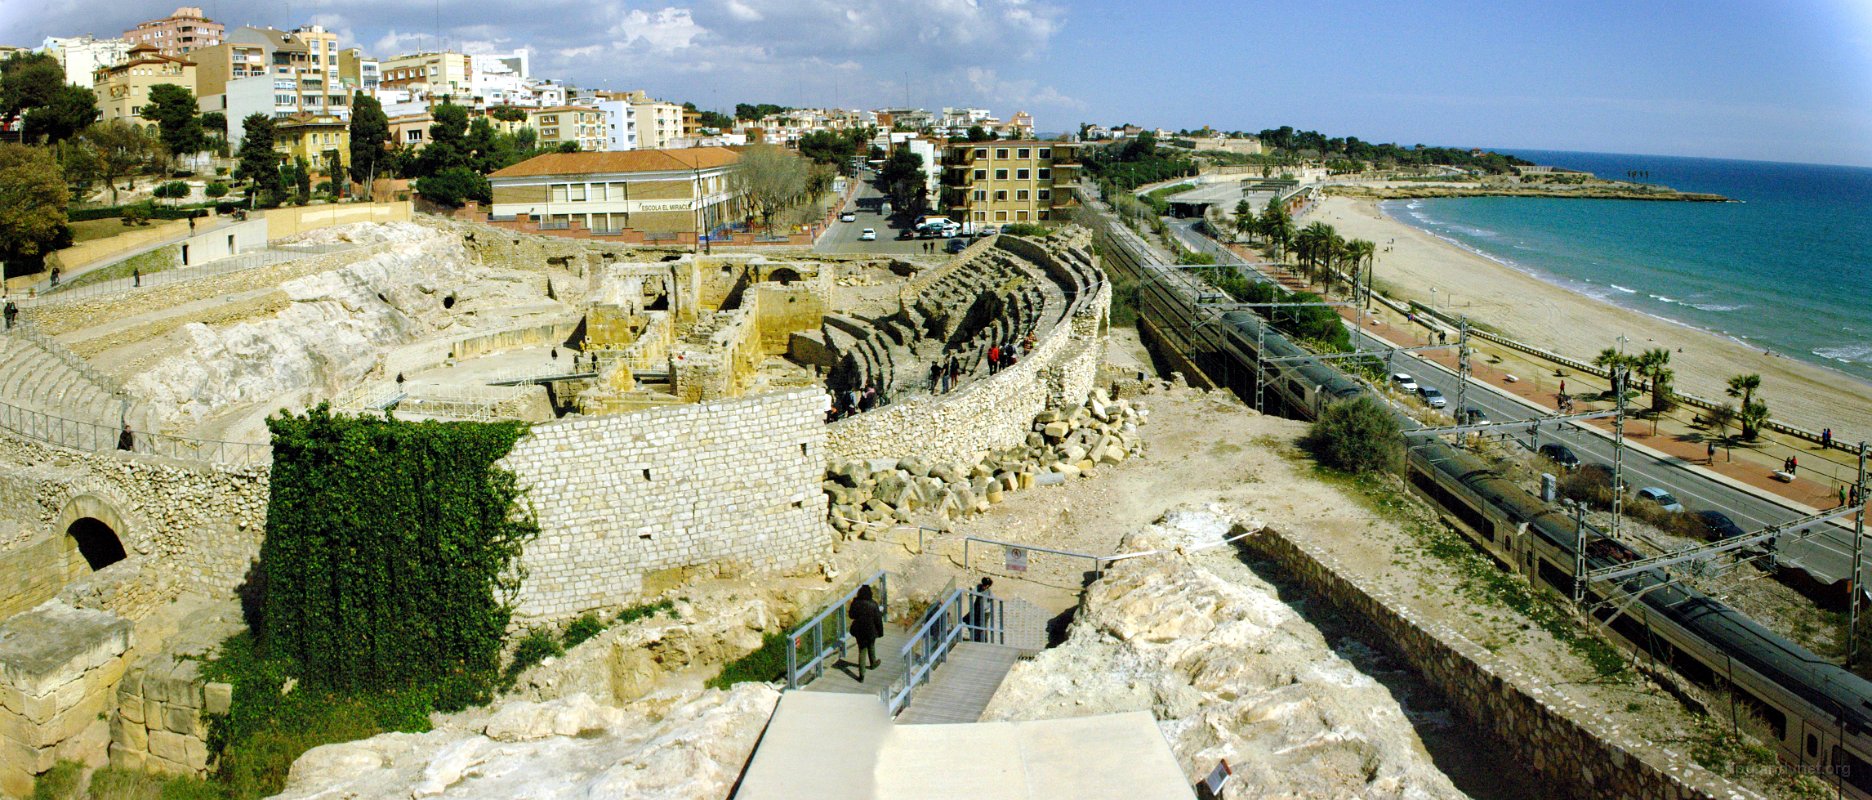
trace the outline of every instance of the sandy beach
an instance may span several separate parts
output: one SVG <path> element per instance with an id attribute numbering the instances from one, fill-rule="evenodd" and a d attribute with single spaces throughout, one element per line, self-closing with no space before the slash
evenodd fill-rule
<path id="1" fill-rule="evenodd" d="M 1760 392 L 1775 419 L 1812 430 L 1831 427 L 1838 440 L 1872 439 L 1872 387 L 1842 374 L 1789 358 L 1766 354 L 1722 336 L 1596 300 L 1535 278 L 1385 216 L 1374 201 L 1330 196 L 1296 223 L 1301 227 L 1319 220 L 1334 226 L 1343 237 L 1368 239 L 1378 244 L 1375 279 L 1406 299 L 1432 303 L 1445 310 L 1466 315 L 1525 342 L 1585 361 L 1626 335 L 1628 352 L 1658 347 L 1670 347 L 1678 390 L 1713 399 L 1723 399 L 1728 376 L 1753 372 L 1763 376 Z"/>

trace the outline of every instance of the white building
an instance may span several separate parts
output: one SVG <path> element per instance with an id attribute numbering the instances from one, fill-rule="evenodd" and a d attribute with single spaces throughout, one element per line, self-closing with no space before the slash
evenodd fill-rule
<path id="1" fill-rule="evenodd" d="M 540 106 L 529 86 L 529 59 L 527 51 L 523 49 L 510 53 L 471 54 L 471 90 L 477 106 L 484 108 L 503 105 Z"/>
<path id="2" fill-rule="evenodd" d="M 101 68 L 120 64 L 127 60 L 130 43 L 124 39 L 97 39 L 90 35 L 74 37 L 49 37 L 44 40 L 41 49 L 56 59 L 64 70 L 67 83 L 88 88 L 93 87 L 95 71 Z"/>
<path id="3" fill-rule="evenodd" d="M 605 151 L 625 151 L 639 149 L 635 109 L 626 99 L 601 99 L 591 104 L 605 114 Z"/>

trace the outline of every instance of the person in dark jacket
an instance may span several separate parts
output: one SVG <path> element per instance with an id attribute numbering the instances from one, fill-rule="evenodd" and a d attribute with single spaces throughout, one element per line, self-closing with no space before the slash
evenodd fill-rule
<path id="1" fill-rule="evenodd" d="M 971 604 L 967 621 L 973 628 L 973 640 L 980 642 L 988 642 L 993 640 L 992 628 L 994 613 L 994 605 L 996 598 L 991 588 L 993 584 L 992 578 L 983 577 L 977 586 Z"/>
<path id="2" fill-rule="evenodd" d="M 883 634 L 883 611 L 874 599 L 871 587 L 867 584 L 860 587 L 848 609 L 849 630 L 858 643 L 858 681 L 863 682 L 865 668 L 876 669 L 880 663 L 875 651 L 875 643 Z"/>

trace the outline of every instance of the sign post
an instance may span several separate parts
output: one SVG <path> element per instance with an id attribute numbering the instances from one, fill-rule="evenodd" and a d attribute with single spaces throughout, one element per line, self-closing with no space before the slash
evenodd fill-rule
<path id="1" fill-rule="evenodd" d="M 1028 564 L 1028 553 L 1026 549 L 1017 547 L 1011 547 L 1006 549 L 1006 569 L 1010 572 L 1026 572 Z"/>

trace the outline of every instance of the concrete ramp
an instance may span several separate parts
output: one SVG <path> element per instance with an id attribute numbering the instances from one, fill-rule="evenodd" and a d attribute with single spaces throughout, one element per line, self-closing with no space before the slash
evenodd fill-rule
<path id="1" fill-rule="evenodd" d="M 1033 800 L 1062 797 L 1096 800 L 1187 800 L 1195 795 L 1149 713 L 1139 712 L 1052 720 L 934 725 L 892 725 L 878 699 L 861 695 L 789 691 L 782 699 L 752 759 L 736 797 L 745 800 L 809 797 L 830 800 L 971 798 L 975 800 Z"/>

